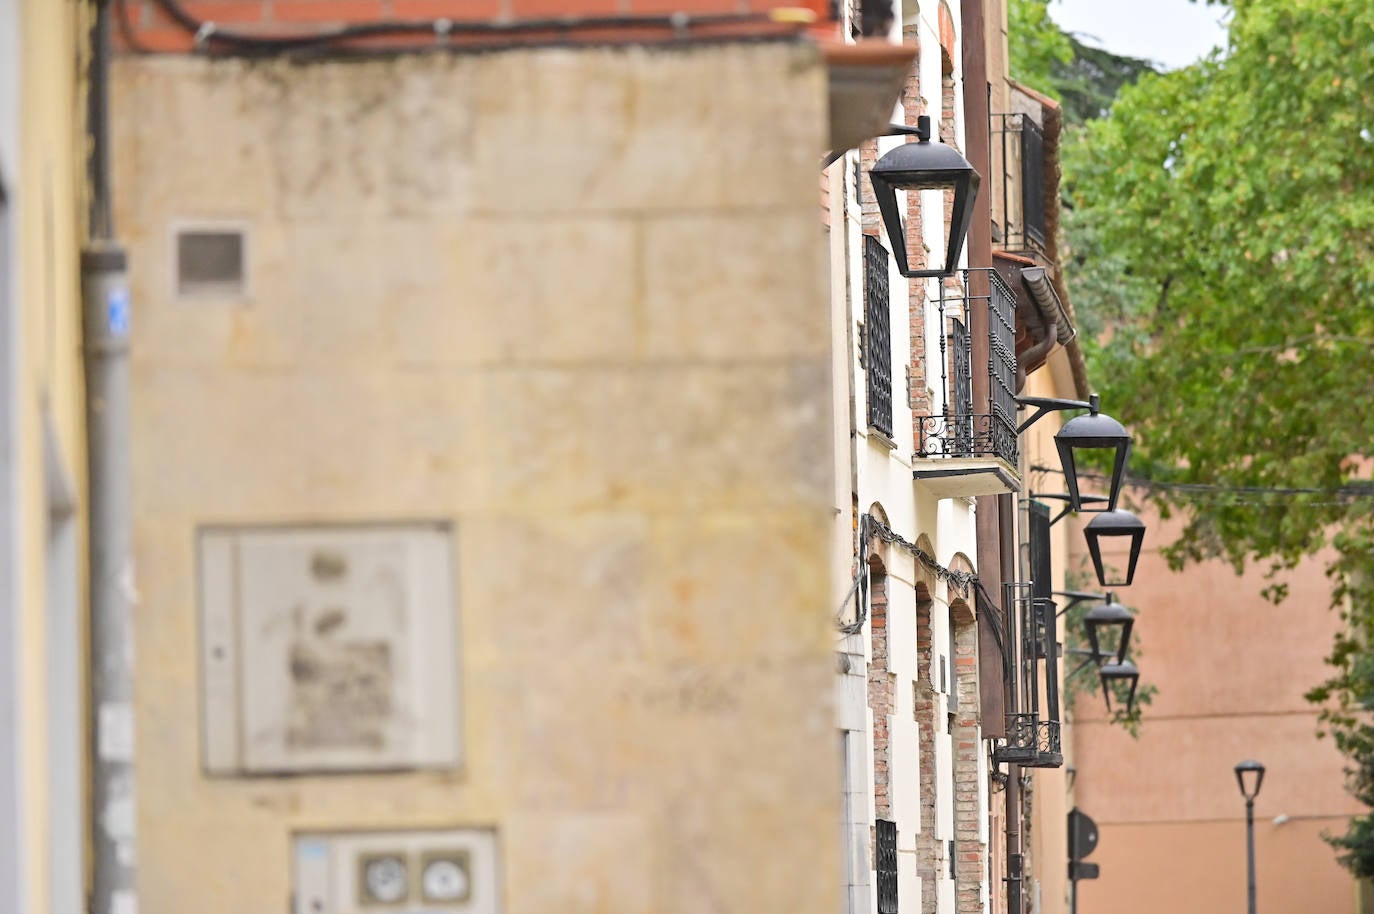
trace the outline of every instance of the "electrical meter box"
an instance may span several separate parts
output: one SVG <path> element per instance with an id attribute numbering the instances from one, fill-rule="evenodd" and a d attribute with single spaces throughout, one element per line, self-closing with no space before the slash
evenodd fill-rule
<path id="1" fill-rule="evenodd" d="M 479 914 L 500 914 L 496 840 L 492 831 L 475 829 L 438 831 L 356 832 L 297 834 L 293 841 L 294 914 Z"/>
<path id="2" fill-rule="evenodd" d="M 461 760 L 457 621 L 451 532 L 445 525 L 418 525 L 203 529 L 199 537 L 204 759 L 208 773 L 229 775 L 376 770 L 456 766 Z"/>

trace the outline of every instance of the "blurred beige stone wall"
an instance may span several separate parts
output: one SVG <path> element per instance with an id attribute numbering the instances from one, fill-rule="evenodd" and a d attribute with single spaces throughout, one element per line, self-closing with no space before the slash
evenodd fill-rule
<path id="1" fill-rule="evenodd" d="M 549 49 L 481 55 L 306 62 L 123 58 L 115 78 L 117 220 L 130 248 L 133 291 L 133 416 L 136 511 L 140 885 L 144 914 L 284 911 L 288 903 L 293 830 L 489 826 L 498 830 L 505 910 L 513 913 L 834 911 L 839 900 L 837 747 L 833 719 L 827 523 L 831 468 L 827 317 L 815 185 L 824 127 L 824 68 L 807 44 L 761 43 L 672 49 Z M 402 521 L 445 520 L 454 526 L 466 763 L 458 770 L 280 778 L 213 778 L 202 773 L 196 536 L 202 525 Z M 248 287 L 242 300 L 175 299 L 173 230 L 205 221 L 246 227 Z"/>

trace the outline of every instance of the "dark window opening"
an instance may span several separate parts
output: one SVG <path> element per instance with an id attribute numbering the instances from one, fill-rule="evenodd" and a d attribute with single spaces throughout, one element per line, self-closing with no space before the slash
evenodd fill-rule
<path id="1" fill-rule="evenodd" d="M 877 239 L 871 236 L 865 236 L 865 321 L 867 326 L 865 359 L 867 384 L 868 425 L 888 438 L 893 439 L 893 412 L 888 257 L 887 251 Z"/>

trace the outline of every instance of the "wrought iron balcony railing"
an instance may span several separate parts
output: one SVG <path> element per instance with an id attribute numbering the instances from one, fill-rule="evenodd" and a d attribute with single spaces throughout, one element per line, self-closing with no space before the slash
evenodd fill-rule
<path id="1" fill-rule="evenodd" d="M 917 418 L 917 458 L 996 457 L 1016 468 L 1018 455 L 1015 390 L 1016 372 L 1014 329 L 1015 300 L 1012 293 L 995 269 L 964 270 L 962 298 L 950 294 L 942 284 L 938 308 L 940 325 L 939 354 L 940 378 L 944 395 L 940 413 Z M 989 329 L 988 394 L 986 402 L 974 400 L 972 344 L 968 316 L 971 310 L 986 303 Z"/>
<path id="2" fill-rule="evenodd" d="M 993 115 L 993 148 L 1000 156 L 1000 197 L 995 200 L 994 220 L 1001 229 L 1000 246 L 1007 251 L 1044 253 L 1047 235 L 1045 144 L 1042 128 L 1029 115 L 1018 113 Z"/>
<path id="3" fill-rule="evenodd" d="M 1061 735 L 1061 722 L 1053 720 L 1039 720 L 1037 714 L 1030 713 L 1008 714 L 1006 743 L 994 752 L 994 761 L 1019 764 L 1023 767 L 1060 767 L 1063 762 Z"/>
<path id="4" fill-rule="evenodd" d="M 1006 724 L 1006 742 L 994 752 L 994 761 L 1019 764 L 1024 767 L 1058 768 L 1063 764 L 1062 740 L 1058 683 L 1058 642 L 1056 630 L 1056 606 L 1052 600 L 1034 596 L 1032 584 L 1007 582 L 1004 586 L 1004 668 L 1010 685 Z"/>

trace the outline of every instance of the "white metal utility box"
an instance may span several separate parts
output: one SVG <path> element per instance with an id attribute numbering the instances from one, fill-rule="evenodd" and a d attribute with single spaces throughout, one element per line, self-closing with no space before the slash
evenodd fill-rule
<path id="1" fill-rule="evenodd" d="M 231 775 L 376 770 L 454 766 L 460 763 L 458 614 L 455 599 L 451 529 L 438 523 L 388 526 L 252 527 L 203 529 L 199 537 L 204 759 L 208 773 Z"/>

